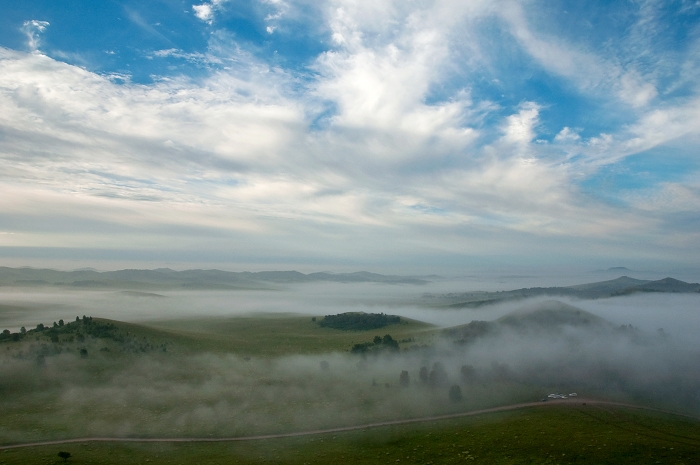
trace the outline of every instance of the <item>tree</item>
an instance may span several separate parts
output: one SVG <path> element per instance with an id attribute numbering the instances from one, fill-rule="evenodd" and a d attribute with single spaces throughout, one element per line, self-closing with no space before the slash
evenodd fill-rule
<path id="1" fill-rule="evenodd" d="M 460 372 L 462 380 L 466 382 L 470 382 L 474 380 L 475 376 L 475 370 L 473 366 L 469 365 L 462 365 Z"/>
<path id="2" fill-rule="evenodd" d="M 429 378 L 428 372 L 428 368 L 424 366 L 422 366 L 419 371 L 419 378 L 421 382 L 426 383 L 428 382 L 428 376 Z"/>
<path id="3" fill-rule="evenodd" d="M 386 334 L 382 339 L 382 345 L 387 346 L 385 347 L 392 349 L 397 350 L 399 349 L 399 345 L 397 341 L 392 338 L 393 337 L 388 334 Z"/>
<path id="4" fill-rule="evenodd" d="M 62 451 L 61 450 L 58 454 L 58 455 L 65 463 L 71 456 L 70 452 Z"/>
<path id="5" fill-rule="evenodd" d="M 58 323 L 59 326 L 62 327 L 63 327 L 65 323 L 64 324 L 64 320 L 60 319 Z"/>
<path id="6" fill-rule="evenodd" d="M 409 386 L 410 382 L 410 379 L 408 371 L 404 370 L 403 370 L 400 375 L 399 382 L 400 385 L 405 387 Z"/>
<path id="7" fill-rule="evenodd" d="M 378 345 L 382 343 L 382 339 L 380 335 L 379 337 L 378 335 L 374 337 L 373 342 L 376 345 Z"/>
<path id="8" fill-rule="evenodd" d="M 462 394 L 460 386 L 455 384 L 450 387 L 449 392 L 449 399 L 453 402 L 458 402 L 462 400 Z"/>
<path id="9" fill-rule="evenodd" d="M 25 327 L 23 325 L 20 329 L 20 333 L 22 334 L 26 334 L 26 330 L 27 331 Z"/>
<path id="10" fill-rule="evenodd" d="M 446 386 L 448 383 L 448 376 L 443 364 L 439 362 L 435 362 L 431 371 L 430 370 L 429 379 L 430 385 L 434 387 Z"/>
<path id="11" fill-rule="evenodd" d="M 81 358 L 87 358 L 88 356 L 88 352 L 86 348 L 81 348 L 80 350 L 80 354 Z"/>

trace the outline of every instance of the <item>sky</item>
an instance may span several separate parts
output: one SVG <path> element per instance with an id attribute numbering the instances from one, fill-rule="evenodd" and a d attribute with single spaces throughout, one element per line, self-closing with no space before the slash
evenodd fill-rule
<path id="1" fill-rule="evenodd" d="M 481 268 L 522 269 L 545 267 L 676 269 L 698 267 L 700 253 L 700 2 L 694 1 L 374 0 L 344 0 L 76 1 L 0 2 L 0 264 L 41 266 L 151 267 L 243 269 L 356 270 L 401 273 L 458 273 Z"/>

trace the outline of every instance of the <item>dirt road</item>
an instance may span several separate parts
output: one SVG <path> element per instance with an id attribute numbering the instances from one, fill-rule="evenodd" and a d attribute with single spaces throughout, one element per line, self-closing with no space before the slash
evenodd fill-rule
<path id="1" fill-rule="evenodd" d="M 52 445 L 92 442 L 118 442 L 169 443 L 204 442 L 224 442 L 247 441 L 274 439 L 343 432 L 389 426 L 449 419 L 472 416 L 535 407 L 546 407 L 554 405 L 561 406 L 579 406 L 590 405 L 624 407 L 658 412 L 682 416 L 698 420 L 698 418 L 673 412 L 637 405 L 614 402 L 577 398 L 579 399 L 552 400 L 545 402 L 529 402 L 453 414 L 387 421 L 351 426 L 286 433 L 250 436 L 211 438 L 178 437 L 174 438 L 146 438 L 124 437 L 90 437 L 16 444 L 0 446 L 0 450 Z"/>

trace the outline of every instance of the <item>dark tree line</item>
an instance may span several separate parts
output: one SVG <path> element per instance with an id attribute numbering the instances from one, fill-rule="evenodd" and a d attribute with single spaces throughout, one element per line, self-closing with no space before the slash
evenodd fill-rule
<path id="1" fill-rule="evenodd" d="M 383 337 L 375 336 L 372 342 L 360 343 L 354 345 L 351 349 L 351 353 L 357 354 L 376 353 L 387 350 L 392 351 L 399 351 L 399 343 L 388 334 Z"/>
<path id="2" fill-rule="evenodd" d="M 326 315 L 318 324 L 322 327 L 326 327 L 343 330 L 369 330 L 381 328 L 393 324 L 397 324 L 401 321 L 399 316 L 392 315 L 354 312 L 350 312 L 334 315 Z"/>

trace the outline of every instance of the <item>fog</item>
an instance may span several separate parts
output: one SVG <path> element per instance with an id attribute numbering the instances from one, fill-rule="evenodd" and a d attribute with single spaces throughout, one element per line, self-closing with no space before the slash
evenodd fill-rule
<path id="1" fill-rule="evenodd" d="M 156 290 L 142 293 L 107 290 L 78 290 L 47 288 L 28 289 L 16 288 L 3 288 L 0 296 L 0 322 L 0 326 L 15 331 L 21 326 L 32 327 L 38 324 L 84 315 L 133 322 L 179 318 L 236 316 L 260 313 L 291 313 L 311 315 L 323 315 L 354 311 L 391 313 L 443 326 L 466 323 L 474 319 L 486 319 L 499 316 L 513 309 L 512 305 L 489 309 L 487 318 L 482 318 L 484 311 L 459 310 L 455 311 L 446 310 L 434 311 L 415 305 L 414 301 L 424 293 L 437 293 L 478 289 L 477 283 L 450 280 L 433 282 L 422 286 L 399 284 L 353 283 L 311 283 L 278 287 L 274 290 L 198 291 L 170 291 Z"/>
<path id="2" fill-rule="evenodd" d="M 54 437 L 93 435 L 242 435 L 319 428 L 445 413 L 540 399 L 553 392 L 577 392 L 580 396 L 639 403 L 700 416 L 700 295 L 643 293 L 630 296 L 593 300 L 560 300 L 612 322 L 610 326 L 580 327 L 573 325 L 518 329 L 506 327 L 459 345 L 450 337 L 423 348 L 401 343 L 402 350 L 362 356 L 345 353 L 246 359 L 234 354 L 207 354 L 176 356 L 169 353 L 151 353 L 122 359 L 99 354 L 99 343 L 88 341 L 91 358 L 83 359 L 68 351 L 47 358 L 40 367 L 32 357 L 0 357 L 0 393 L 5 399 L 5 420 L 0 425 L 0 440 L 7 442 Z M 449 292 L 479 289 L 456 288 L 454 281 L 443 281 L 422 286 L 363 284 L 310 284 L 280 287 L 273 291 L 152 291 L 160 296 L 114 291 L 87 291 L 3 289 L 0 299 L 0 326 L 12 329 L 84 315 L 136 322 L 195 317 L 236 316 L 264 313 L 322 315 L 353 311 L 394 314 L 448 328 L 475 320 L 492 321 L 512 312 L 540 308 L 546 299 L 532 299 L 472 309 L 440 309 L 420 307 L 409 303 L 424 292 Z M 464 398 L 459 402 L 449 401 L 448 386 L 459 384 Z M 419 379 L 421 367 L 437 374 L 428 381 Z M 400 386 L 399 375 L 405 369 L 409 374 L 409 386 Z M 390 327 L 377 330 L 379 336 L 391 331 Z"/>
<path id="3" fill-rule="evenodd" d="M 653 332 L 660 328 L 677 340 L 700 347 L 700 294 L 643 293 L 629 296 L 606 299 L 588 300 L 579 300 L 571 302 L 575 306 L 605 318 L 616 324 L 632 324 L 645 332 Z"/>
<path id="4" fill-rule="evenodd" d="M 4 420 L 0 425 L 0 439 L 10 442 L 51 437 L 95 435 L 180 436 L 241 435 L 294 431 L 423 416 L 538 400 L 550 393 L 578 393 L 581 398 L 598 398 L 643 404 L 700 416 L 700 353 L 689 346 L 648 334 L 604 332 L 565 327 L 549 332 L 527 332 L 507 331 L 460 346 L 447 339 L 429 348 L 416 348 L 393 353 L 363 356 L 344 353 L 247 359 L 234 355 L 203 354 L 177 357 L 167 354 L 146 354 L 121 360 L 95 355 L 83 360 L 70 352 L 47 358 L 41 367 L 31 359 L 6 358 L 0 365 L 0 388 L 5 399 Z M 455 404 L 448 399 L 448 388 L 455 384 L 461 387 L 463 400 Z M 409 372 L 409 386 L 399 385 L 401 371 Z M 430 371 L 428 381 L 420 378 L 421 366 Z M 470 365 L 471 372 L 465 378 L 461 368 Z M 90 354 L 97 353 L 97 346 L 89 346 Z M 443 376 L 432 376 L 437 369 Z"/>
<path id="5" fill-rule="evenodd" d="M 548 279 L 545 283 L 534 281 L 536 277 L 515 277 L 500 277 L 502 282 L 487 286 L 485 276 L 435 281 L 423 286 L 399 284 L 393 285 L 370 283 L 315 283 L 280 286 L 276 290 L 196 291 L 169 291 L 155 290 L 143 293 L 108 290 L 77 290 L 49 288 L 26 289 L 18 288 L 1 288 L 0 293 L 0 328 L 15 331 L 22 326 L 29 328 L 44 323 L 86 315 L 130 322 L 139 322 L 168 319 L 252 315 L 259 313 L 301 314 L 318 316 L 353 311 L 394 314 L 445 327 L 464 324 L 474 320 L 494 320 L 517 309 L 551 298 L 547 297 L 509 302 L 472 309 L 436 309 L 417 305 L 416 301 L 424 293 L 465 292 L 479 290 L 508 290 L 522 286 L 524 280 L 534 280 L 527 285 L 556 285 Z M 700 294 L 644 293 L 629 296 L 592 300 L 557 299 L 588 311 L 618 324 L 631 324 L 646 331 L 655 331 L 661 327 L 668 333 L 690 342 L 697 340 L 693 335 L 700 334 Z M 582 276 L 565 277 L 567 284 L 584 282 Z"/>

